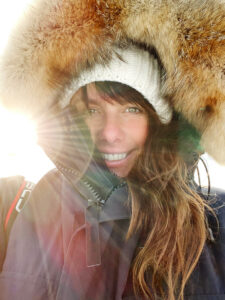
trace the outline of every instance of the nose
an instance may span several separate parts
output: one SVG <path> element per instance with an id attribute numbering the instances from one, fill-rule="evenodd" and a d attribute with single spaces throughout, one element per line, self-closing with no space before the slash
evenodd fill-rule
<path id="1" fill-rule="evenodd" d="M 123 140 L 124 137 L 122 125 L 117 115 L 105 115 L 104 119 L 99 129 L 99 133 L 98 134 L 99 136 L 99 140 L 107 142 L 109 144 L 113 144 Z"/>

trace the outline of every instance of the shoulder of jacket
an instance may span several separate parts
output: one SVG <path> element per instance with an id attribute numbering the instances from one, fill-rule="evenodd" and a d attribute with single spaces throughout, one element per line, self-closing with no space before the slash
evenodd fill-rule
<path id="1" fill-rule="evenodd" d="M 217 248 L 220 243 L 225 240 L 225 190 L 218 188 L 213 187 L 210 192 L 209 197 L 207 193 L 207 188 L 202 188 L 200 194 L 203 198 L 207 199 L 207 203 L 212 209 L 212 211 L 211 211 L 207 209 L 207 219 L 209 227 L 209 232 L 211 239 L 211 241 L 216 242 Z"/>
<path id="2" fill-rule="evenodd" d="M 63 176 L 61 172 L 57 169 L 55 168 L 46 173 L 37 183 L 35 187 L 35 189 L 39 188 L 41 186 L 46 186 L 50 184 L 58 185 L 63 180 Z"/>
<path id="3" fill-rule="evenodd" d="M 57 168 L 51 170 L 43 176 L 35 186 L 34 190 L 32 192 L 31 198 L 31 202 L 37 202 L 41 205 L 45 205 L 47 207 L 48 202 L 49 203 L 54 203 L 54 206 L 57 206 L 56 203 L 60 204 L 64 198 L 68 196 L 69 194 L 71 195 L 75 195 L 76 187 L 67 179 L 65 175 L 61 173 Z"/>
<path id="4" fill-rule="evenodd" d="M 220 226 L 221 227 L 222 225 L 225 229 L 225 191 L 222 189 L 217 188 L 213 188 L 211 192 L 212 198 L 212 204 L 210 203 L 211 206 L 214 210 L 217 216 Z"/>

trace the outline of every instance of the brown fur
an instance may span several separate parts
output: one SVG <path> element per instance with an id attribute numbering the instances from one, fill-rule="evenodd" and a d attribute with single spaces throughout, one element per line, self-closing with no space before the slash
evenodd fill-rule
<path id="1" fill-rule="evenodd" d="M 164 87 L 164 93 L 177 111 L 182 112 L 185 116 L 202 134 L 202 146 L 220 162 L 225 163 L 225 17 L 225 0 L 167 0 L 163 1 L 151 0 L 36 0 L 36 5 L 32 7 L 13 33 L 2 64 L 0 87 L 1 97 L 8 106 L 18 106 L 23 109 L 29 108 L 33 113 L 44 110 L 51 105 L 58 102 L 65 86 L 73 76 L 78 76 L 81 70 L 97 62 L 105 63 L 110 59 L 113 43 L 125 44 L 129 41 L 141 43 L 154 48 L 158 54 L 166 71 L 166 79 Z"/>

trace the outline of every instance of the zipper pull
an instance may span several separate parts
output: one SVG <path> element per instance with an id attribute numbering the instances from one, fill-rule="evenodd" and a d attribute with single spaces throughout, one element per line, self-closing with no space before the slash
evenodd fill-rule
<path id="1" fill-rule="evenodd" d="M 101 204 L 100 202 L 96 200 L 88 199 L 88 206 L 86 209 L 85 217 L 86 233 L 86 263 L 87 267 L 92 267 L 101 265 L 101 251 L 100 246 L 99 225 L 99 215 L 101 208 Z"/>

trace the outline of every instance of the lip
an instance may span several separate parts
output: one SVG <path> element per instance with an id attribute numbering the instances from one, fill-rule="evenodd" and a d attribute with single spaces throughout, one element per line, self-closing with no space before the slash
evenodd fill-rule
<path id="1" fill-rule="evenodd" d="M 127 152 L 121 152 L 111 153 L 101 152 L 101 154 L 102 158 L 106 161 L 118 161 L 122 160 L 126 158 L 128 154 Z"/>
<path id="2" fill-rule="evenodd" d="M 125 152 L 120 151 L 122 152 L 117 151 L 119 152 L 109 152 L 101 151 L 101 155 L 102 153 L 110 155 L 111 154 L 115 155 L 118 154 L 122 154 L 126 153 L 126 157 L 118 160 L 110 160 L 104 159 L 104 156 L 103 158 L 108 168 L 115 168 L 120 167 L 128 161 L 132 155 L 132 153 L 135 151 L 133 150 L 127 152 L 123 151 Z"/>

